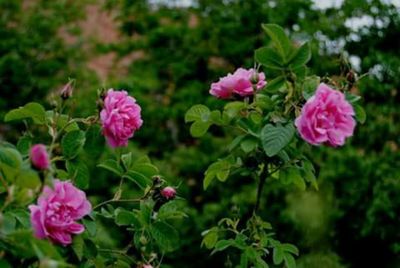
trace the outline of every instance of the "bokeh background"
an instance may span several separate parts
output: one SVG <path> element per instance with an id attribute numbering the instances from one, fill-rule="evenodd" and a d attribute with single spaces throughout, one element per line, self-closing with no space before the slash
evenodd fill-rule
<path id="1" fill-rule="evenodd" d="M 253 67 L 253 50 L 266 43 L 266 37 L 260 28 L 261 23 L 275 23 L 283 26 L 297 42 L 311 40 L 313 56 L 309 66 L 313 73 L 334 77 L 341 72 L 341 62 L 347 58 L 356 74 L 363 77 L 354 89 L 360 94 L 367 113 L 367 123 L 358 126 L 355 136 L 341 149 L 315 147 L 310 153 L 318 170 L 320 189 L 303 192 L 284 188 L 273 182 L 268 182 L 261 206 L 262 217 L 273 224 L 279 239 L 298 245 L 302 254 L 297 263 L 300 268 L 385 267 L 400 267 L 400 93 L 400 1 L 378 0 L 269 0 L 179 0 L 115 0 L 111 1 L 71 0 L 0 0 L 0 119 L 9 110 L 30 101 L 38 101 L 50 108 L 52 98 L 69 78 L 77 79 L 72 112 L 83 117 L 95 113 L 98 88 L 125 89 L 137 99 L 143 110 L 144 124 L 128 147 L 137 155 L 147 153 L 172 183 L 179 186 L 178 194 L 186 200 L 182 203 L 189 217 L 177 223 L 181 234 L 180 250 L 166 256 L 164 261 L 174 267 L 223 267 L 225 260 L 223 253 L 210 256 L 207 250 L 200 247 L 202 231 L 216 224 L 217 219 L 248 210 L 255 199 L 255 187 L 251 182 L 231 179 L 224 185 L 215 183 L 206 193 L 202 189 L 203 171 L 221 155 L 232 136 L 218 129 L 198 140 L 191 138 L 183 119 L 185 111 L 194 104 L 204 103 L 215 108 L 222 107 L 223 102 L 211 98 L 208 93 L 210 83 L 238 67 Z M 111 153 L 100 141 L 98 146 L 85 161 L 92 164 L 89 194 L 94 202 L 111 195 L 118 181 L 112 175 L 95 167 L 94 161 Z M 99 232 L 98 239 L 102 244 L 116 246 L 128 241 L 122 230 L 108 227 Z M 6 125 L 0 120 L 0 139 L 15 142 L 23 129 L 19 124 Z"/>

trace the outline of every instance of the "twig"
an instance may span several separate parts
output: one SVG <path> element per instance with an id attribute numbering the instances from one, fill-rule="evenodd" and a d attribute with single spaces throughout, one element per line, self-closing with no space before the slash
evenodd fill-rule
<path id="1" fill-rule="evenodd" d="M 100 207 L 109 203 L 118 202 L 139 202 L 143 200 L 145 198 L 141 197 L 143 198 L 131 199 L 117 199 L 119 200 L 115 199 L 107 200 L 98 204 L 94 207 L 93 206 L 93 210 L 94 210 Z"/>

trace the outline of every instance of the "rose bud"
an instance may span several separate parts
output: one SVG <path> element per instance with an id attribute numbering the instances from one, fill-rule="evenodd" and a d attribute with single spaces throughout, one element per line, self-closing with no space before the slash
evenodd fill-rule
<path id="1" fill-rule="evenodd" d="M 160 192 L 162 196 L 168 200 L 173 199 L 175 198 L 176 194 L 176 190 L 172 187 L 168 186 L 161 190 L 161 192 Z"/>
<path id="2" fill-rule="evenodd" d="M 36 169 L 43 170 L 48 169 L 50 165 L 50 161 L 49 158 L 45 145 L 41 144 L 37 144 L 33 146 L 30 151 L 30 159 L 32 164 Z"/>

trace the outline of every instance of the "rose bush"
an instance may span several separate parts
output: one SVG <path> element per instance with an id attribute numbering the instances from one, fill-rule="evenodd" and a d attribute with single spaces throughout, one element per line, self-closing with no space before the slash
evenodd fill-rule
<path id="1" fill-rule="evenodd" d="M 255 50 L 256 65 L 271 77 L 266 82 L 264 72 L 240 68 L 232 74 L 220 78 L 219 82 L 211 84 L 210 94 L 225 101 L 223 110 L 213 110 L 202 104 L 195 105 L 186 112 L 185 121 L 191 123 L 190 132 L 195 137 L 201 137 L 214 125 L 229 129 L 233 139 L 225 154 L 210 165 L 204 174 L 203 187 L 207 190 L 215 180 L 225 183 L 229 178 L 246 181 L 250 178 L 255 181 L 255 193 L 253 207 L 234 212 L 235 217 L 227 217 L 220 220 L 217 225 L 204 231 L 202 244 L 214 253 L 222 251 L 227 253 L 227 261 L 237 264 L 241 267 L 267 267 L 271 264 L 292 268 L 296 267 L 295 256 L 299 256 L 299 250 L 294 245 L 279 241 L 273 231 L 272 224 L 260 217 L 260 211 L 264 210 L 263 191 L 267 180 L 270 185 L 280 183 L 290 189 L 294 187 L 304 191 L 309 185 L 318 191 L 318 185 L 314 166 L 302 141 L 315 145 L 325 144 L 334 147 L 344 145 L 346 137 L 352 137 L 356 123 L 353 117 L 357 117 L 352 106 L 357 97 L 348 92 L 348 83 L 356 82 L 344 80 L 340 86 L 328 77 L 320 77 L 309 74 L 306 65 L 311 58 L 311 51 L 307 42 L 301 45 L 294 45 L 282 28 L 274 24 L 264 24 L 263 28 L 270 39 L 269 45 Z M 252 191 L 249 191 L 248 199 L 253 200 Z M 333 85 L 329 86 L 322 81 L 330 81 Z"/>
<path id="2" fill-rule="evenodd" d="M 166 181 L 147 156 L 135 156 L 126 148 L 129 140 L 142 124 L 141 109 L 133 97 L 129 96 L 126 91 L 108 90 L 105 95 L 101 90 L 97 101 L 100 112 L 85 118 L 72 118 L 69 112 L 74 86 L 70 80 L 60 91 L 59 97 L 55 99 L 53 109 L 48 111 L 39 103 L 29 103 L 6 114 L 5 121 L 24 121 L 27 128 L 16 147 L 9 143 L 2 143 L 0 147 L 0 178 L 5 199 L 0 209 L 0 245 L 7 261 L 11 261 L 15 267 L 30 265 L 29 267 L 68 267 L 77 265 L 87 267 L 97 267 L 98 264 L 119 267 L 151 267 L 160 265 L 165 254 L 175 249 L 179 240 L 177 230 L 169 222 L 186 216 L 175 203 L 176 191 L 174 187 L 166 185 Z M 90 178 L 88 163 L 81 160 L 84 154 L 92 155 L 104 143 L 103 134 L 113 153 L 109 159 L 93 159 L 97 168 L 120 180 L 112 197 L 108 199 L 102 196 L 96 198 L 87 193 L 91 184 L 96 185 L 96 178 Z M 122 228 L 132 236 L 125 246 L 110 248 L 104 248 L 98 229 L 105 228 L 104 221 L 111 220 L 116 228 Z M 47 140 L 49 144 L 33 144 L 37 140 Z M 130 188 L 136 188 L 134 197 Z M 107 229 L 111 225 L 107 221 Z"/>
<path id="3" fill-rule="evenodd" d="M 5 142 L 0 149 L 0 175 L 5 202 L 2 206 L 1 239 L 5 257 L 16 265 L 53 266 L 83 265 L 83 267 L 111 266 L 122 267 L 159 267 L 167 255 L 179 247 L 179 233 L 173 224 L 187 215 L 179 207 L 176 186 L 170 186 L 147 156 L 138 156 L 126 145 L 143 124 L 140 105 L 127 92 L 112 89 L 99 91 L 97 103 L 100 112 L 86 117 L 73 117 L 69 111 L 74 85 L 70 80 L 62 89 L 51 110 L 47 110 L 39 103 L 30 103 L 6 113 L 5 122 L 24 121 L 27 130 L 15 146 Z M 270 222 L 260 216 L 260 211 L 267 209 L 263 200 L 263 192 L 266 183 L 279 183 L 290 189 L 294 187 L 303 190 L 310 186 L 318 190 L 316 174 L 312 160 L 306 152 L 306 144 L 340 146 L 353 134 L 355 123 L 353 116 L 360 121 L 352 106 L 358 99 L 349 92 L 346 79 L 336 82 L 329 78 L 309 74 L 306 65 L 312 56 L 308 43 L 294 45 L 281 27 L 266 23 L 263 27 L 270 39 L 269 45 L 255 50 L 256 67 L 252 69 L 240 68 L 211 85 L 209 92 L 225 105 L 222 110 L 213 110 L 202 104 L 195 105 L 186 112 L 185 121 L 191 123 L 190 132 L 195 137 L 202 137 L 213 126 L 228 128 L 233 138 L 224 155 L 211 164 L 204 174 L 203 189 L 211 187 L 215 181 L 225 182 L 233 177 L 249 181 L 248 199 L 251 204 L 235 211 L 234 216 L 213 221 L 218 223 L 204 231 L 202 245 L 214 253 L 227 252 L 227 262 L 240 267 L 266 267 L 270 264 L 292 268 L 299 253 L 296 246 L 279 240 Z M 113 197 L 91 196 L 91 189 L 96 187 L 96 177 L 90 177 L 88 164 L 98 172 L 102 171 L 114 178 Z M 127 237 L 122 237 L 119 244 L 107 243 L 96 234 L 105 232 L 112 227 L 123 229 Z M 103 135 L 112 153 L 104 160 L 95 150 L 104 144 Z M 84 155 L 89 155 L 92 161 L 82 161 Z M 135 188 L 134 195 L 129 188 Z"/>

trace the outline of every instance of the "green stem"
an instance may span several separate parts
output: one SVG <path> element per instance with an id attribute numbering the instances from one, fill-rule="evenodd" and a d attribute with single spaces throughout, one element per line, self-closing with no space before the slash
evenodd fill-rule
<path id="1" fill-rule="evenodd" d="M 254 213 L 256 213 L 258 211 L 260 203 L 262 192 L 267 178 L 270 174 L 268 172 L 268 165 L 266 165 L 263 170 L 259 177 L 259 182 L 257 192 L 257 196 L 256 203 L 254 209 Z"/>
<path id="2" fill-rule="evenodd" d="M 119 200 L 111 199 L 100 203 L 94 207 L 93 208 L 92 210 L 94 210 L 100 207 L 109 203 L 118 202 L 141 202 L 139 201 L 143 200 L 143 196 L 142 198 L 132 199 L 117 199 Z"/>

